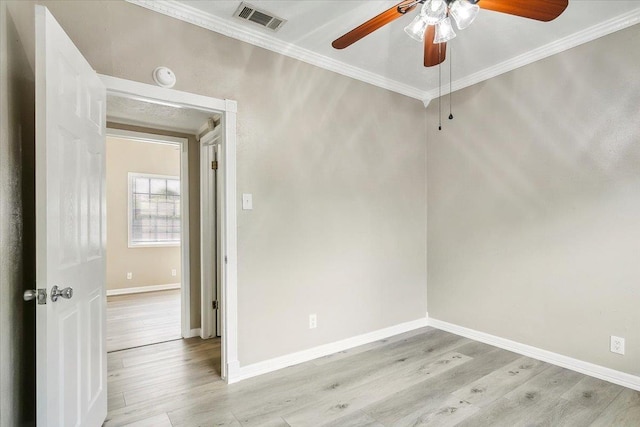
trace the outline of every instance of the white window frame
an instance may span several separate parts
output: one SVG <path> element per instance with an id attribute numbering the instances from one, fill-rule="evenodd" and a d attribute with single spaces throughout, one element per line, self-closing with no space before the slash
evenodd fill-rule
<path id="1" fill-rule="evenodd" d="M 144 173 L 134 172 L 128 172 L 128 202 L 127 206 L 128 212 L 128 247 L 131 248 L 167 247 L 180 247 L 180 240 L 173 242 L 133 242 L 132 239 L 133 215 L 133 181 L 136 177 L 140 177 L 162 179 L 170 179 L 179 181 L 181 185 L 181 192 L 182 190 L 182 183 L 179 176 L 164 175 Z M 180 205 L 182 208 L 183 199 L 182 192 L 180 195 Z M 181 218 L 181 228 L 180 233 L 183 234 L 182 225 L 182 216 Z M 181 210 L 181 216 L 182 214 L 182 209 Z"/>

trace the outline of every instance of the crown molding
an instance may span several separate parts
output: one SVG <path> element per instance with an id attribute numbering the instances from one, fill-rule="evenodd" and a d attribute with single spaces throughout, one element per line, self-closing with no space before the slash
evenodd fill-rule
<path id="1" fill-rule="evenodd" d="M 265 34 L 258 30 L 234 24 L 228 21 L 202 11 L 193 7 L 171 0 L 125 0 L 130 3 L 198 26 L 253 45 L 264 48 L 269 50 L 336 73 L 358 80 L 422 101 L 425 96 L 425 91 L 414 87 L 347 64 L 313 52 L 290 43 L 284 42 L 272 36 Z"/>
<path id="2" fill-rule="evenodd" d="M 379 75 L 280 40 L 253 28 L 246 28 L 174 0 L 125 0 L 128 2 L 227 36 L 304 62 L 358 80 L 422 101 L 426 109 L 432 99 L 438 98 L 438 88 L 426 91 Z M 639 23 L 640 19 L 640 7 L 636 9 L 523 54 L 459 79 L 453 81 L 450 89 L 454 92 L 516 69 Z"/>
<path id="3" fill-rule="evenodd" d="M 640 8 L 634 10 L 570 35 L 566 37 L 553 42 L 493 66 L 454 81 L 452 84 L 452 91 L 456 91 L 508 72 L 556 54 L 639 23 L 640 21 Z M 423 102 L 427 108 L 430 101 L 438 97 L 438 88 L 426 92 Z"/>

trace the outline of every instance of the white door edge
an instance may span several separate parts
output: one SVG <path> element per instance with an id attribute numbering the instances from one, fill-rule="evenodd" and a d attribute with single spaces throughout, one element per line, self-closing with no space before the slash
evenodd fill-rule
<path id="1" fill-rule="evenodd" d="M 213 336 L 215 329 L 213 311 L 211 303 L 214 299 L 212 286 L 214 282 L 214 275 L 220 267 L 217 261 L 215 266 L 207 260 L 218 258 L 212 243 L 215 239 L 214 229 L 212 228 L 210 219 L 215 217 L 215 213 L 213 207 L 213 197 L 215 197 L 214 186 L 214 180 L 211 175 L 212 174 L 211 163 L 214 160 L 211 155 L 212 145 L 208 143 L 209 138 L 208 134 L 200 140 L 200 206 L 201 254 L 200 258 L 201 262 L 201 338 L 205 339 Z"/>

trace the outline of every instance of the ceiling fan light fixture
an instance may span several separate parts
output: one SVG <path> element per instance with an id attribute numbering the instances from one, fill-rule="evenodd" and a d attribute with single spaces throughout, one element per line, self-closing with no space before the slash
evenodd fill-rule
<path id="1" fill-rule="evenodd" d="M 448 9 L 446 0 L 426 0 L 421 10 L 420 14 L 423 18 L 427 25 L 434 25 L 442 21 L 447 15 L 447 11 Z"/>
<path id="2" fill-rule="evenodd" d="M 421 42 L 424 40 L 424 36 L 427 26 L 428 25 L 421 14 L 414 18 L 414 19 L 409 25 L 404 28 L 404 31 L 412 38 L 417 41 Z"/>
<path id="3" fill-rule="evenodd" d="M 474 20 L 479 13 L 480 7 L 476 4 L 471 3 L 467 0 L 455 0 L 450 7 L 450 13 L 453 17 L 456 23 L 457 27 L 461 30 L 467 28 Z"/>
<path id="4" fill-rule="evenodd" d="M 446 18 L 437 24 L 436 23 L 434 42 L 436 44 L 443 43 L 448 41 L 456 37 L 456 34 L 451 23 L 451 19 L 447 16 Z"/>

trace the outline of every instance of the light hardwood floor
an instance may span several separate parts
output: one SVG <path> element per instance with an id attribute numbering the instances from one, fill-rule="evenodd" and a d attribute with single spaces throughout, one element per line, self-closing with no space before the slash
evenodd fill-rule
<path id="1" fill-rule="evenodd" d="M 107 297 L 107 348 L 108 352 L 174 340 L 181 338 L 181 310 L 180 289 L 142 293 Z"/>
<path id="2" fill-rule="evenodd" d="M 526 357 L 431 328 L 425 328 L 227 386 L 219 377 L 219 340 L 182 340 L 109 354 L 109 412 L 105 425 L 168 426 L 447 426 L 640 426 L 640 393 Z"/>

